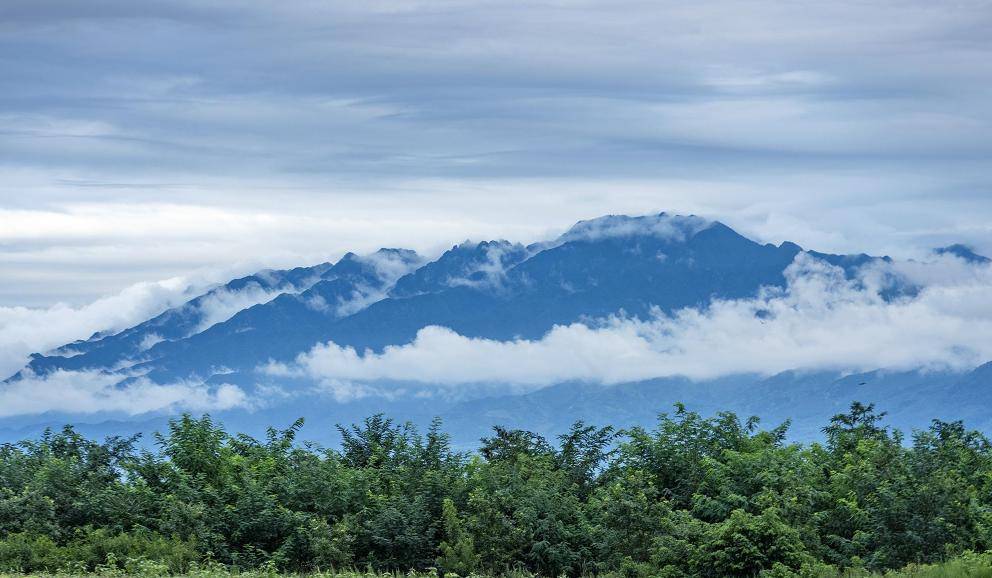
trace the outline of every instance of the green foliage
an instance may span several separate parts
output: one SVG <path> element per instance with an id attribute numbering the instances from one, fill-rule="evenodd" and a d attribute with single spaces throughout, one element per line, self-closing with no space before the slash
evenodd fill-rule
<path id="1" fill-rule="evenodd" d="M 335 451 L 297 442 L 301 421 L 284 430 L 270 429 L 263 440 L 228 433 L 208 417 L 178 417 L 155 441 L 155 451 L 139 450 L 135 439 L 87 440 L 69 427 L 34 440 L 0 446 L 0 572 L 226 576 L 232 571 L 259 576 L 285 572 L 331 572 L 355 578 L 418 572 L 449 577 L 482 574 L 640 578 L 671 576 L 853 577 L 905 568 L 892 576 L 990 576 L 990 557 L 979 553 L 992 547 L 992 443 L 958 422 L 939 422 L 906 438 L 886 428 L 874 406 L 855 404 L 824 427 L 824 444 L 802 445 L 786 443 L 787 424 L 768 430 L 728 412 L 705 418 L 681 406 L 659 417 L 657 427 L 624 432 L 577 423 L 554 442 L 530 432 L 497 428 L 472 457 L 453 451 L 438 421 L 425 433 L 378 415 L 339 430 L 343 444 Z"/>
<path id="2" fill-rule="evenodd" d="M 709 527 L 695 561 L 697 574 L 705 576 L 754 576 L 765 570 L 778 571 L 801 567 L 803 562 L 809 559 L 797 530 L 786 524 L 774 509 L 766 510 L 757 516 L 738 509 L 733 511 L 728 519 Z"/>
<path id="3" fill-rule="evenodd" d="M 437 566 L 447 575 L 452 574 L 460 576 L 466 576 L 472 573 L 479 565 L 479 557 L 475 552 L 474 540 L 464 529 L 453 501 L 449 498 L 444 498 L 442 505 L 442 513 L 444 532 L 444 537 L 439 546 L 440 555 L 437 560 Z"/>
<path id="4" fill-rule="evenodd" d="M 138 529 L 131 532 L 113 534 L 102 529 L 87 528 L 76 531 L 71 539 L 62 544 L 57 544 L 48 536 L 19 533 L 7 535 L 0 542 L 0 571 L 15 572 L 52 572 L 63 570 L 90 571 L 116 569 L 143 569 L 141 573 L 147 573 L 154 568 L 160 569 L 162 574 L 169 573 L 175 574 L 187 571 L 199 556 L 193 543 L 175 538 L 167 538 L 147 530 Z"/>

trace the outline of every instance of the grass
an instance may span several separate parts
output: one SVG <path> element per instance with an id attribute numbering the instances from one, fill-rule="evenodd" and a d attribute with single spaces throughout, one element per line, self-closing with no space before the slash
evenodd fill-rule
<path id="1" fill-rule="evenodd" d="M 804 571 L 797 574 L 786 572 L 769 572 L 767 578 L 992 578 L 992 552 L 981 554 L 967 553 L 940 564 L 924 565 L 911 565 L 900 570 L 878 573 L 855 569 L 839 570 L 829 567 L 821 567 Z M 363 572 L 354 570 L 342 571 L 315 572 L 306 575 L 278 573 L 273 567 L 244 571 L 234 570 L 221 565 L 195 566 L 181 578 L 437 578 L 437 573 L 417 572 Z M 124 578 L 134 576 L 144 576 L 162 578 L 170 575 L 166 566 L 146 561 L 139 561 L 123 566 L 103 566 L 90 573 L 68 570 L 52 574 L 22 574 L 0 573 L 0 578 Z M 511 572 L 499 578 L 537 578 L 527 572 Z M 605 576 L 602 578 L 624 578 L 618 574 Z M 455 578 L 454 574 L 445 578 Z M 489 578 L 484 575 L 476 578 Z"/>

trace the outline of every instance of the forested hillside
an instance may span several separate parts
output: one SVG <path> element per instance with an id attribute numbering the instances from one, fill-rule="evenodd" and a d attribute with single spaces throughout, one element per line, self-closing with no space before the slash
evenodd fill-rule
<path id="1" fill-rule="evenodd" d="M 378 571 L 437 570 L 444 574 L 530 572 L 546 576 L 617 573 L 627 576 L 684 576 L 827 575 L 844 568 L 879 570 L 944 560 L 966 551 L 984 551 L 992 542 L 992 450 L 986 438 L 961 424 L 935 421 L 930 428 L 907 437 L 884 426 L 884 414 L 857 403 L 825 425 L 823 444 L 801 445 L 786 443 L 787 424 L 770 429 L 727 412 L 706 418 L 679 406 L 660 417 L 655 428 L 624 431 L 578 423 L 558 440 L 547 440 L 529 432 L 496 428 L 473 455 L 453 452 L 440 422 L 424 433 L 377 415 L 341 430 L 342 447 L 328 450 L 295 439 L 300 422 L 258 440 L 228 433 L 208 416 L 177 418 L 155 441 L 156 451 L 139 450 L 135 439 L 86 440 L 71 428 L 0 448 L 0 571 L 83 571 L 110 566 L 141 568 L 142 563 L 177 573 L 210 564 L 301 571 L 335 568 L 369 568 Z"/>

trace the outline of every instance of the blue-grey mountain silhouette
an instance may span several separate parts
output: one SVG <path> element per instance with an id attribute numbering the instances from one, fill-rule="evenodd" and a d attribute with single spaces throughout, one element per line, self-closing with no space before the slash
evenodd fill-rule
<path id="1" fill-rule="evenodd" d="M 7 381 L 44 376 L 56 371 L 95 371 L 119 375 L 122 385 L 139 377 L 157 383 L 177 382 L 232 383 L 250 387 L 260 382 L 258 367 L 272 363 L 289 363 L 318 344 L 330 342 L 362 352 L 410 343 L 422 328 L 442 325 L 463 336 L 496 340 L 539 339 L 557 325 L 600 320 L 613 316 L 645 319 L 656 313 L 670 314 L 686 307 L 705 308 L 713 301 L 756 297 L 763 290 L 786 287 L 786 270 L 801 253 L 842 269 L 852 280 L 863 267 L 888 262 L 886 257 L 828 254 L 805 250 L 795 243 L 759 244 L 717 221 L 662 214 L 637 217 L 611 216 L 580 222 L 555 240 L 526 246 L 502 240 L 458 244 L 432 261 L 404 249 L 383 249 L 371 255 L 346 254 L 337 263 L 262 272 L 230 282 L 129 329 L 110 335 L 99 334 L 32 357 L 27 367 Z M 915 372 L 859 374 L 796 371 L 772 377 L 741 375 L 703 382 L 667 378 L 607 387 L 565 383 L 522 395 L 499 394 L 496 386 L 477 396 L 422 399 L 398 395 L 347 402 L 289 396 L 266 406 L 266 425 L 280 415 L 291 421 L 302 414 L 319 423 L 357 419 L 364 413 L 386 410 L 417 421 L 443 415 L 464 443 L 499 421 L 546 432 L 560 431 L 575 419 L 626 424 L 646 422 L 678 400 L 703 408 L 739 409 L 776 419 L 793 419 L 801 436 L 816 437 L 804 424 L 822 424 L 829 411 L 842 409 L 852 398 L 879 402 L 902 425 L 922 425 L 913 420 L 934 418 L 932 400 L 949 396 L 959 400 L 986 399 L 992 376 L 987 365 L 968 373 Z M 229 296 L 250 294 L 258 301 L 244 309 L 218 316 L 212 307 Z M 1 421 L 0 426 L 29 428 L 63 419 L 90 420 L 66 414 Z M 95 418 L 107 432 L 161 423 L 162 417 L 148 416 L 110 423 Z M 988 259 L 959 244 L 936 250 L 980 265 Z M 916 288 L 898 279 L 883 292 L 887 299 L 914 293 Z M 249 428 L 254 419 L 249 410 L 231 410 L 221 417 Z M 292 390 L 310 387 L 304 377 L 283 378 L 278 385 Z"/>

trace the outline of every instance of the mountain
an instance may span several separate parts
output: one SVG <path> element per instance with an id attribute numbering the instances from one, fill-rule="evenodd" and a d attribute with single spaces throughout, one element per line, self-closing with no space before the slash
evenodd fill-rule
<path id="1" fill-rule="evenodd" d="M 986 410 L 992 405 L 992 362 L 968 372 L 921 370 L 889 372 L 877 371 L 849 374 L 827 371 L 788 371 L 767 378 L 753 375 L 734 375 L 714 380 L 694 381 L 684 378 L 657 379 L 609 386 L 569 383 L 554 385 L 531 393 L 465 401 L 440 413 L 446 424 L 466 444 L 486 434 L 490 423 L 539 431 L 548 435 L 564 434 L 575 420 L 651 428 L 660 412 L 672 412 L 674 404 L 684 402 L 693 410 L 708 415 L 721 411 L 733 411 L 744 416 L 759 416 L 764 424 L 772 427 L 787 421 L 791 422 L 791 438 L 805 441 L 818 439 L 822 428 L 832 416 L 845 412 L 852 400 L 876 404 L 880 410 L 888 412 L 887 424 L 905 431 L 928 426 L 932 419 L 963 420 L 971 427 L 992 433 L 992 418 Z"/>
<path id="2" fill-rule="evenodd" d="M 987 264 L 992 262 L 988 257 L 975 253 L 972 248 L 962 244 L 953 244 L 945 247 L 935 249 L 934 252 L 939 255 L 950 255 L 955 256 L 973 264 Z"/>
<path id="3" fill-rule="evenodd" d="M 279 295 L 295 293 L 319 280 L 333 266 L 325 263 L 311 267 L 302 267 L 289 270 L 268 270 L 231 281 L 191 300 L 179 307 L 168 310 L 153 318 L 138 325 L 115 334 L 106 335 L 98 333 L 85 340 L 72 342 L 56 349 L 49 355 L 34 354 L 28 368 L 35 373 L 43 374 L 55 369 L 71 370 L 89 367 L 113 366 L 143 356 L 145 352 L 161 342 L 180 340 L 189 337 L 225 320 L 242 309 L 258 302 L 267 301 Z"/>
<path id="4" fill-rule="evenodd" d="M 424 394 L 423 384 L 386 382 L 370 385 L 354 400 L 325 395 L 330 384 L 308 375 L 264 372 L 264 367 L 288 365 L 315 346 L 331 342 L 361 357 L 411 343 L 425 327 L 442 326 L 462 336 L 504 343 L 540 339 L 555 327 L 581 322 L 595 328 L 613 318 L 643 320 L 692 308 L 704 310 L 716 301 L 753 298 L 786 288 L 790 268 L 801 258 L 836 267 L 844 279 L 855 280 L 868 268 L 883 270 L 892 260 L 863 254 L 839 255 L 808 251 L 789 241 L 778 245 L 756 243 L 718 221 L 663 214 L 634 217 L 615 215 L 579 222 L 555 240 L 525 246 L 503 240 L 458 244 L 431 261 L 405 249 L 382 249 L 370 255 L 347 254 L 337 262 L 257 274 L 232 281 L 131 328 L 112 335 L 99 334 L 32 357 L 27 367 L 7 380 L 8 386 L 26 378 L 43 380 L 56 372 L 94 372 L 118 380 L 118 389 L 140 381 L 157 384 L 234 384 L 265 400 L 261 407 L 224 410 L 223 418 L 250 431 L 263 415 L 265 425 L 303 415 L 327 434 L 333 421 L 350 421 L 381 410 L 422 423 L 439 414 L 449 420 L 462 441 L 483 432 L 496 421 L 556 433 L 576 418 L 631 425 L 647 423 L 677 400 L 707 410 L 727 409 L 796 421 L 796 434 L 814 438 L 826 414 L 840 410 L 852 399 L 877 400 L 907 425 L 927 418 L 927 401 L 944 395 L 963 400 L 987 395 L 992 370 L 978 368 L 973 373 L 901 371 L 846 375 L 841 372 L 810 372 L 799 369 L 770 377 L 744 374 L 702 381 L 676 377 L 605 386 L 586 383 L 553 383 L 541 390 L 520 392 L 499 382 L 476 388 L 447 388 L 443 394 Z M 63 414 L 0 419 L 7 432 L 32 431 L 40 424 L 73 421 L 116 432 L 140 424 L 164 424 L 165 416 L 96 415 L 85 417 Z M 885 300 L 915 294 L 918 288 L 896 276 L 879 292 Z M 985 257 L 951 247 L 940 250 L 981 265 Z"/>
<path id="5" fill-rule="evenodd" d="M 308 344 L 314 326 L 349 314 L 381 298 L 398 278 L 416 266 L 421 260 L 412 250 L 382 249 L 372 255 L 362 258 L 350 252 L 335 264 L 324 264 L 285 271 L 266 271 L 228 283 L 148 321 L 114 335 L 96 336 L 85 342 L 77 342 L 61 347 L 49 355 L 34 355 L 27 369 L 41 375 L 56 370 L 73 370 L 123 368 L 140 370 L 155 368 L 154 360 L 160 360 L 173 351 L 190 351 L 191 356 L 209 360 L 208 366 L 225 367 L 224 351 L 237 351 L 241 358 L 247 360 L 268 352 L 264 344 L 258 346 L 258 340 L 244 339 L 245 334 L 264 335 L 266 344 L 278 345 L 286 332 Z M 243 307 L 223 316 L 224 303 L 232 301 L 245 302 Z"/>
<path id="6" fill-rule="evenodd" d="M 284 292 L 206 328 L 197 314 L 212 292 L 133 329 L 86 344 L 72 344 L 72 356 L 59 351 L 32 359 L 29 369 L 39 375 L 55 370 L 104 369 L 126 367 L 160 382 L 250 371 L 265 360 L 287 361 L 316 344 L 329 341 L 361 350 L 408 343 L 423 326 L 441 325 L 466 336 L 495 339 L 538 338 L 556 325 L 621 313 L 642 318 L 655 306 L 666 313 L 684 307 L 704 306 L 711 300 L 750 297 L 763 287 L 783 287 L 785 270 L 802 250 L 796 244 L 762 245 L 743 237 L 721 223 L 662 214 L 648 217 L 611 216 L 579 223 L 551 244 L 524 247 L 504 241 L 460 244 L 421 267 L 415 253 L 386 249 L 366 258 L 348 254 L 337 263 L 297 271 L 290 277 L 287 271 L 258 275 L 223 289 L 230 292 L 250 287 L 288 287 Z M 852 272 L 871 259 L 817 254 Z"/>

